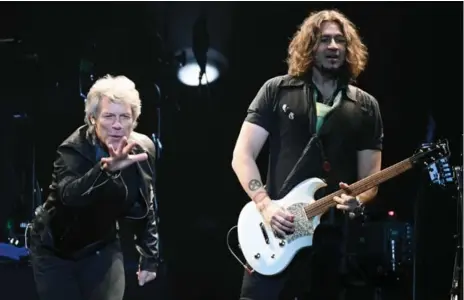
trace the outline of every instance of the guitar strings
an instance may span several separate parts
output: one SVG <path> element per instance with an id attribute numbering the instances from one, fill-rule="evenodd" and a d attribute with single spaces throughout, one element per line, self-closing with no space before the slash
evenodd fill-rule
<path id="1" fill-rule="evenodd" d="M 333 197 L 338 196 L 340 196 L 343 192 L 343 190 L 337 192 L 327 196 L 320 200 L 315 202 L 309 206 L 305 208 L 306 213 L 308 217 L 314 217 L 315 215 L 319 215 L 324 213 L 327 209 L 337 204 L 333 199 Z M 379 183 L 383 181 L 383 178 L 376 178 L 376 179 L 371 181 L 371 182 L 365 183 L 360 184 L 354 187 L 350 187 L 352 188 L 356 195 L 356 190 L 360 189 L 364 189 L 367 186 L 371 185 L 373 181 L 374 185 L 374 186 Z M 409 168 L 405 168 L 405 170 L 407 169 Z M 387 173 L 384 174 L 387 175 Z"/>
<path id="2" fill-rule="evenodd" d="M 407 161 L 403 161 L 403 162 L 385 169 L 381 177 L 377 178 L 373 180 L 369 177 L 356 183 L 349 187 L 355 191 L 364 188 L 374 182 L 374 186 L 375 185 L 383 181 L 384 178 L 391 174 L 395 175 L 403 172 L 410 168 L 411 164 Z M 305 206 L 305 211 L 311 215 L 307 217 L 312 217 L 317 214 L 323 213 L 326 209 L 337 204 L 333 201 L 333 197 L 341 195 L 343 193 L 343 189 L 336 192 L 324 197 L 324 198 L 313 203 L 306 207 Z M 404 165 L 405 162 L 409 164 Z"/>
<path id="3" fill-rule="evenodd" d="M 386 175 L 393 175 L 401 173 L 405 171 L 411 167 L 407 165 L 402 165 L 400 166 L 395 166 L 398 168 L 388 170 L 382 173 L 383 176 L 374 179 L 370 179 L 365 181 L 360 181 L 359 183 L 355 184 L 351 187 L 354 191 L 356 195 L 357 190 L 361 190 L 374 183 L 374 186 L 384 181 L 384 178 L 389 177 Z M 308 209 L 313 217 L 315 212 L 316 213 L 320 214 L 324 212 L 328 208 L 337 204 L 333 199 L 335 192 L 334 195 L 330 195 L 325 197 L 321 202 Z M 340 195 L 344 191 L 340 189 L 336 194 Z"/>
<path id="4" fill-rule="evenodd" d="M 394 176 L 404 172 L 413 167 L 409 158 L 405 160 L 400 162 L 383 170 L 382 176 L 378 176 L 379 173 L 373 175 L 365 178 L 353 184 L 349 187 L 356 195 L 358 190 L 362 190 L 366 187 L 374 183 L 374 186 L 386 180 L 385 178 Z M 306 214 L 308 218 L 310 218 L 323 213 L 329 208 L 337 204 L 333 199 L 333 197 L 341 195 L 344 191 L 339 189 L 338 191 L 326 196 L 321 199 L 314 202 L 315 203 L 310 204 L 304 208 Z"/>

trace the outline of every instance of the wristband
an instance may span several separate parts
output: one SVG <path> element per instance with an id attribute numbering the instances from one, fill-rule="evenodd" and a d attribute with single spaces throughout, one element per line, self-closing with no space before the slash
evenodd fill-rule
<path id="1" fill-rule="evenodd" d="M 259 201 L 256 201 L 257 196 L 259 196 L 261 194 L 265 194 L 265 195 L 264 197 L 268 196 L 266 195 L 268 194 L 264 191 L 260 191 L 256 193 L 252 198 L 253 201 L 255 202 L 259 202 L 263 199 L 265 198 L 261 198 Z"/>
<path id="2" fill-rule="evenodd" d="M 354 211 L 349 214 L 351 218 L 354 218 L 364 214 L 364 208 L 363 204 L 359 198 L 357 197 L 355 197 L 356 201 L 358 202 L 358 206 L 354 209 Z"/>

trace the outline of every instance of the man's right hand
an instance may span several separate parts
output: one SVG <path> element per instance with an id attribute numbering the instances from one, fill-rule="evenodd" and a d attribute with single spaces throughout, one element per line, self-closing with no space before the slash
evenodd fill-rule
<path id="1" fill-rule="evenodd" d="M 137 144 L 134 142 L 128 143 L 125 136 L 121 141 L 119 145 L 116 150 L 111 144 L 108 147 L 110 157 L 102 158 L 101 161 L 103 164 L 103 169 L 112 172 L 120 171 L 134 163 L 138 161 L 143 161 L 149 159 L 146 153 L 137 154 L 133 155 L 129 154 L 133 147 Z"/>
<path id="2" fill-rule="evenodd" d="M 261 212 L 265 220 L 277 234 L 282 237 L 286 235 L 294 232 L 294 216 L 284 208 L 280 206 L 276 203 L 269 199 L 264 201 L 268 202 L 263 205 L 265 205 Z"/>

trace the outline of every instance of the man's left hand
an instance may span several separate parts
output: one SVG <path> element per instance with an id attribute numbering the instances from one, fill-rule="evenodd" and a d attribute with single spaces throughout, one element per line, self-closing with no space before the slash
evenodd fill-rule
<path id="1" fill-rule="evenodd" d="M 349 195 L 351 192 L 348 185 L 347 184 L 343 182 L 339 184 L 340 188 L 346 191 L 347 192 L 340 195 L 342 196 L 338 197 L 338 196 L 334 197 L 334 202 L 335 200 L 338 204 L 335 206 L 339 209 L 347 211 L 352 212 L 359 206 L 358 200 L 354 197 Z"/>
<path id="2" fill-rule="evenodd" d="M 153 280 L 156 278 L 156 273 L 154 272 L 147 271 L 143 270 L 139 270 L 137 273 L 138 278 L 139 286 L 143 286 L 144 284 Z"/>

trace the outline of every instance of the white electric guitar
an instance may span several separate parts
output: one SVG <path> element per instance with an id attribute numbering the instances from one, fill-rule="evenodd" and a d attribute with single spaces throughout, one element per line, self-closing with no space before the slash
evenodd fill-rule
<path id="1" fill-rule="evenodd" d="M 237 228 L 240 247 L 247 262 L 252 270 L 264 275 L 274 275 L 279 273 L 287 267 L 299 250 L 312 245 L 314 231 L 320 222 L 320 216 L 330 208 L 337 204 L 332 198 L 339 196 L 346 191 L 340 190 L 315 201 L 313 196 L 317 190 L 326 185 L 324 181 L 318 178 L 312 178 L 304 181 L 295 187 L 281 200 L 276 200 L 277 204 L 285 208 L 294 215 L 295 231 L 282 238 L 277 237 L 265 221 L 253 202 L 246 204 L 239 216 Z M 449 156 L 449 149 L 446 141 L 425 145 L 411 157 L 370 176 L 350 185 L 351 196 L 355 196 L 403 173 L 419 163 L 426 166 L 438 159 Z"/>

